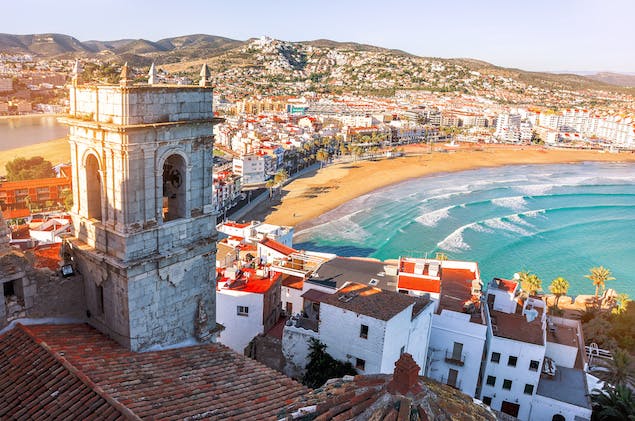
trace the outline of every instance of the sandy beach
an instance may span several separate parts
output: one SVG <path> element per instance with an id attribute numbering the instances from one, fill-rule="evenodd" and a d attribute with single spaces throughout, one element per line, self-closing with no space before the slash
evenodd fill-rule
<path id="1" fill-rule="evenodd" d="M 311 225 L 311 220 L 355 198 L 378 189 L 410 179 L 443 172 L 453 172 L 479 168 L 519 164 L 550 164 L 592 161 L 617 162 L 635 162 L 635 153 L 605 153 L 597 151 L 569 150 L 552 150 L 539 147 L 526 147 L 494 145 L 462 145 L 458 150 L 428 153 L 428 146 L 414 145 L 406 148 L 406 156 L 397 158 L 372 161 L 360 161 L 329 166 L 294 180 L 282 188 L 281 198 L 265 203 L 245 216 L 245 220 L 255 219 L 278 225 L 291 225 L 296 227 L 296 233 Z"/>

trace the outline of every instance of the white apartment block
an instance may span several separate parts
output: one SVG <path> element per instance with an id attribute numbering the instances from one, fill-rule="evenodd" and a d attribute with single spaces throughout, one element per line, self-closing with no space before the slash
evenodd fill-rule
<path id="1" fill-rule="evenodd" d="M 233 160 L 232 171 L 241 177 L 243 186 L 261 184 L 266 181 L 266 175 L 265 171 L 266 165 L 265 160 L 266 160 L 265 156 L 257 154 L 247 154 L 249 155 L 244 155 L 239 158 L 234 158 Z"/>
<path id="2" fill-rule="evenodd" d="M 283 354 L 298 367 L 305 367 L 309 338 L 315 338 L 327 345 L 327 352 L 339 361 L 350 361 L 360 374 L 388 373 L 394 370 L 394 364 L 404 352 L 408 352 L 421 367 L 425 367 L 433 307 L 430 300 L 412 297 L 363 284 L 349 283 L 332 294 L 311 290 L 305 296 L 305 317 L 297 318 L 285 327 L 283 335 Z"/>

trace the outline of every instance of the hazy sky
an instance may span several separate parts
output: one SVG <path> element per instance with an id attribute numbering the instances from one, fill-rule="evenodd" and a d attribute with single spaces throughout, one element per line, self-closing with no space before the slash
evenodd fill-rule
<path id="1" fill-rule="evenodd" d="M 71 35 L 82 41 L 94 39 L 107 40 L 126 38 L 143 38 L 155 41 L 167 37 L 198 33 L 217 35 L 241 40 L 266 35 L 285 40 L 296 41 L 326 38 L 338 41 L 352 41 L 399 49 L 422 56 L 477 58 L 499 65 L 530 70 L 570 70 L 581 71 L 602 70 L 635 72 L 635 0 L 535 0 L 531 1 L 501 0 L 368 0 L 363 1 L 341 0 L 294 1 L 284 0 L 153 0 L 102 0 L 95 2 L 88 0 L 3 0 L 0 18 L 0 32 L 16 34 L 55 32 Z"/>

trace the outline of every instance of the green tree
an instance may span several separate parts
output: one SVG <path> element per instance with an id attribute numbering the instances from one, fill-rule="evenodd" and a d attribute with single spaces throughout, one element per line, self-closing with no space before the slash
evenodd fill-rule
<path id="1" fill-rule="evenodd" d="M 590 279 L 595 287 L 595 302 L 598 308 L 600 308 L 601 304 L 599 301 L 599 289 L 605 290 L 605 282 L 610 280 L 614 280 L 615 278 L 611 276 L 611 271 L 603 266 L 599 267 L 594 267 L 590 269 L 590 274 L 584 276 L 589 279 Z"/>
<path id="2" fill-rule="evenodd" d="M 327 346 L 315 338 L 311 338 L 309 346 L 310 351 L 309 356 L 309 361 L 305 367 L 306 371 L 302 379 L 302 383 L 308 387 L 315 389 L 322 386 L 328 380 L 334 378 L 340 378 L 346 375 L 356 375 L 357 373 L 350 362 L 344 363 L 334 359 L 331 355 L 326 352 Z"/>
<path id="3" fill-rule="evenodd" d="M 273 195 L 272 191 L 274 186 L 275 186 L 275 181 L 272 179 L 270 179 L 266 181 L 265 186 L 269 191 L 269 198 L 271 199 Z"/>
<path id="4" fill-rule="evenodd" d="M 327 150 L 322 148 L 323 149 L 318 150 L 317 155 L 316 153 L 316 158 L 320 163 L 320 168 L 322 168 L 325 161 L 326 162 L 329 160 L 330 156 Z"/>
<path id="5" fill-rule="evenodd" d="M 46 160 L 40 156 L 34 156 L 36 157 L 28 158 L 18 157 L 6 163 L 5 167 L 8 181 L 15 181 L 55 177 L 55 173 L 52 167 L 51 162 Z"/>
<path id="6" fill-rule="evenodd" d="M 620 348 L 614 348 L 612 351 L 612 359 L 608 360 L 602 360 L 599 365 L 604 369 L 595 371 L 592 373 L 602 380 L 608 383 L 612 386 L 625 386 L 632 387 L 635 377 L 635 367 L 631 355 L 626 351 Z"/>
<path id="7" fill-rule="evenodd" d="M 613 315 L 614 314 L 619 315 L 623 313 L 627 310 L 629 302 L 631 301 L 627 293 L 621 293 L 617 295 L 616 300 L 615 306 L 612 310 Z"/>
<path id="8" fill-rule="evenodd" d="M 61 197 L 64 208 L 67 212 L 70 211 L 73 205 L 73 197 L 72 190 L 70 189 L 65 189 L 61 191 Z"/>
<path id="9" fill-rule="evenodd" d="M 555 304 L 555 308 L 558 308 L 559 300 L 561 296 L 566 295 L 569 287 L 569 282 L 562 277 L 558 277 L 553 279 L 551 284 L 548 286 L 550 292 L 556 296 Z"/>
<path id="10" fill-rule="evenodd" d="M 523 271 L 519 273 L 520 277 L 521 284 L 521 288 L 525 291 L 530 295 L 536 295 L 537 291 L 542 290 L 542 280 L 535 274 L 531 273 L 528 271 Z"/>
<path id="11" fill-rule="evenodd" d="M 591 395 L 593 411 L 592 416 L 593 421 L 635 421 L 635 397 L 630 389 L 625 386 L 618 386 L 616 387 L 607 389 L 602 391 L 595 389 Z"/>

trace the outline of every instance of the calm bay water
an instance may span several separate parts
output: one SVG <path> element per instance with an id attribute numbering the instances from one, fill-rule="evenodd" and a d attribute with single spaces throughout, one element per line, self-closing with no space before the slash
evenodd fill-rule
<path id="1" fill-rule="evenodd" d="M 58 123 L 55 116 L 25 116 L 14 118 L 4 118 L 0 119 L 0 150 L 7 150 L 15 148 L 48 141 L 65 137 L 68 133 L 68 128 Z"/>
<path id="2" fill-rule="evenodd" d="M 607 282 L 607 286 L 635 297 L 635 164 L 603 163 L 510 166 L 437 175 L 409 181 L 382 189 L 356 199 L 318 218 L 314 227 L 299 233 L 295 240 L 296 248 L 334 252 L 346 256 L 368 256 L 384 260 L 401 256 L 432 257 L 439 251 L 447 254 L 451 259 L 478 261 L 484 283 L 495 276 L 511 278 L 516 271 L 527 270 L 537 273 L 546 289 L 554 277 L 563 276 L 571 283 L 569 295 L 592 294 L 595 290 L 584 276 L 591 267 L 602 265 L 611 269 L 616 280 Z"/>

